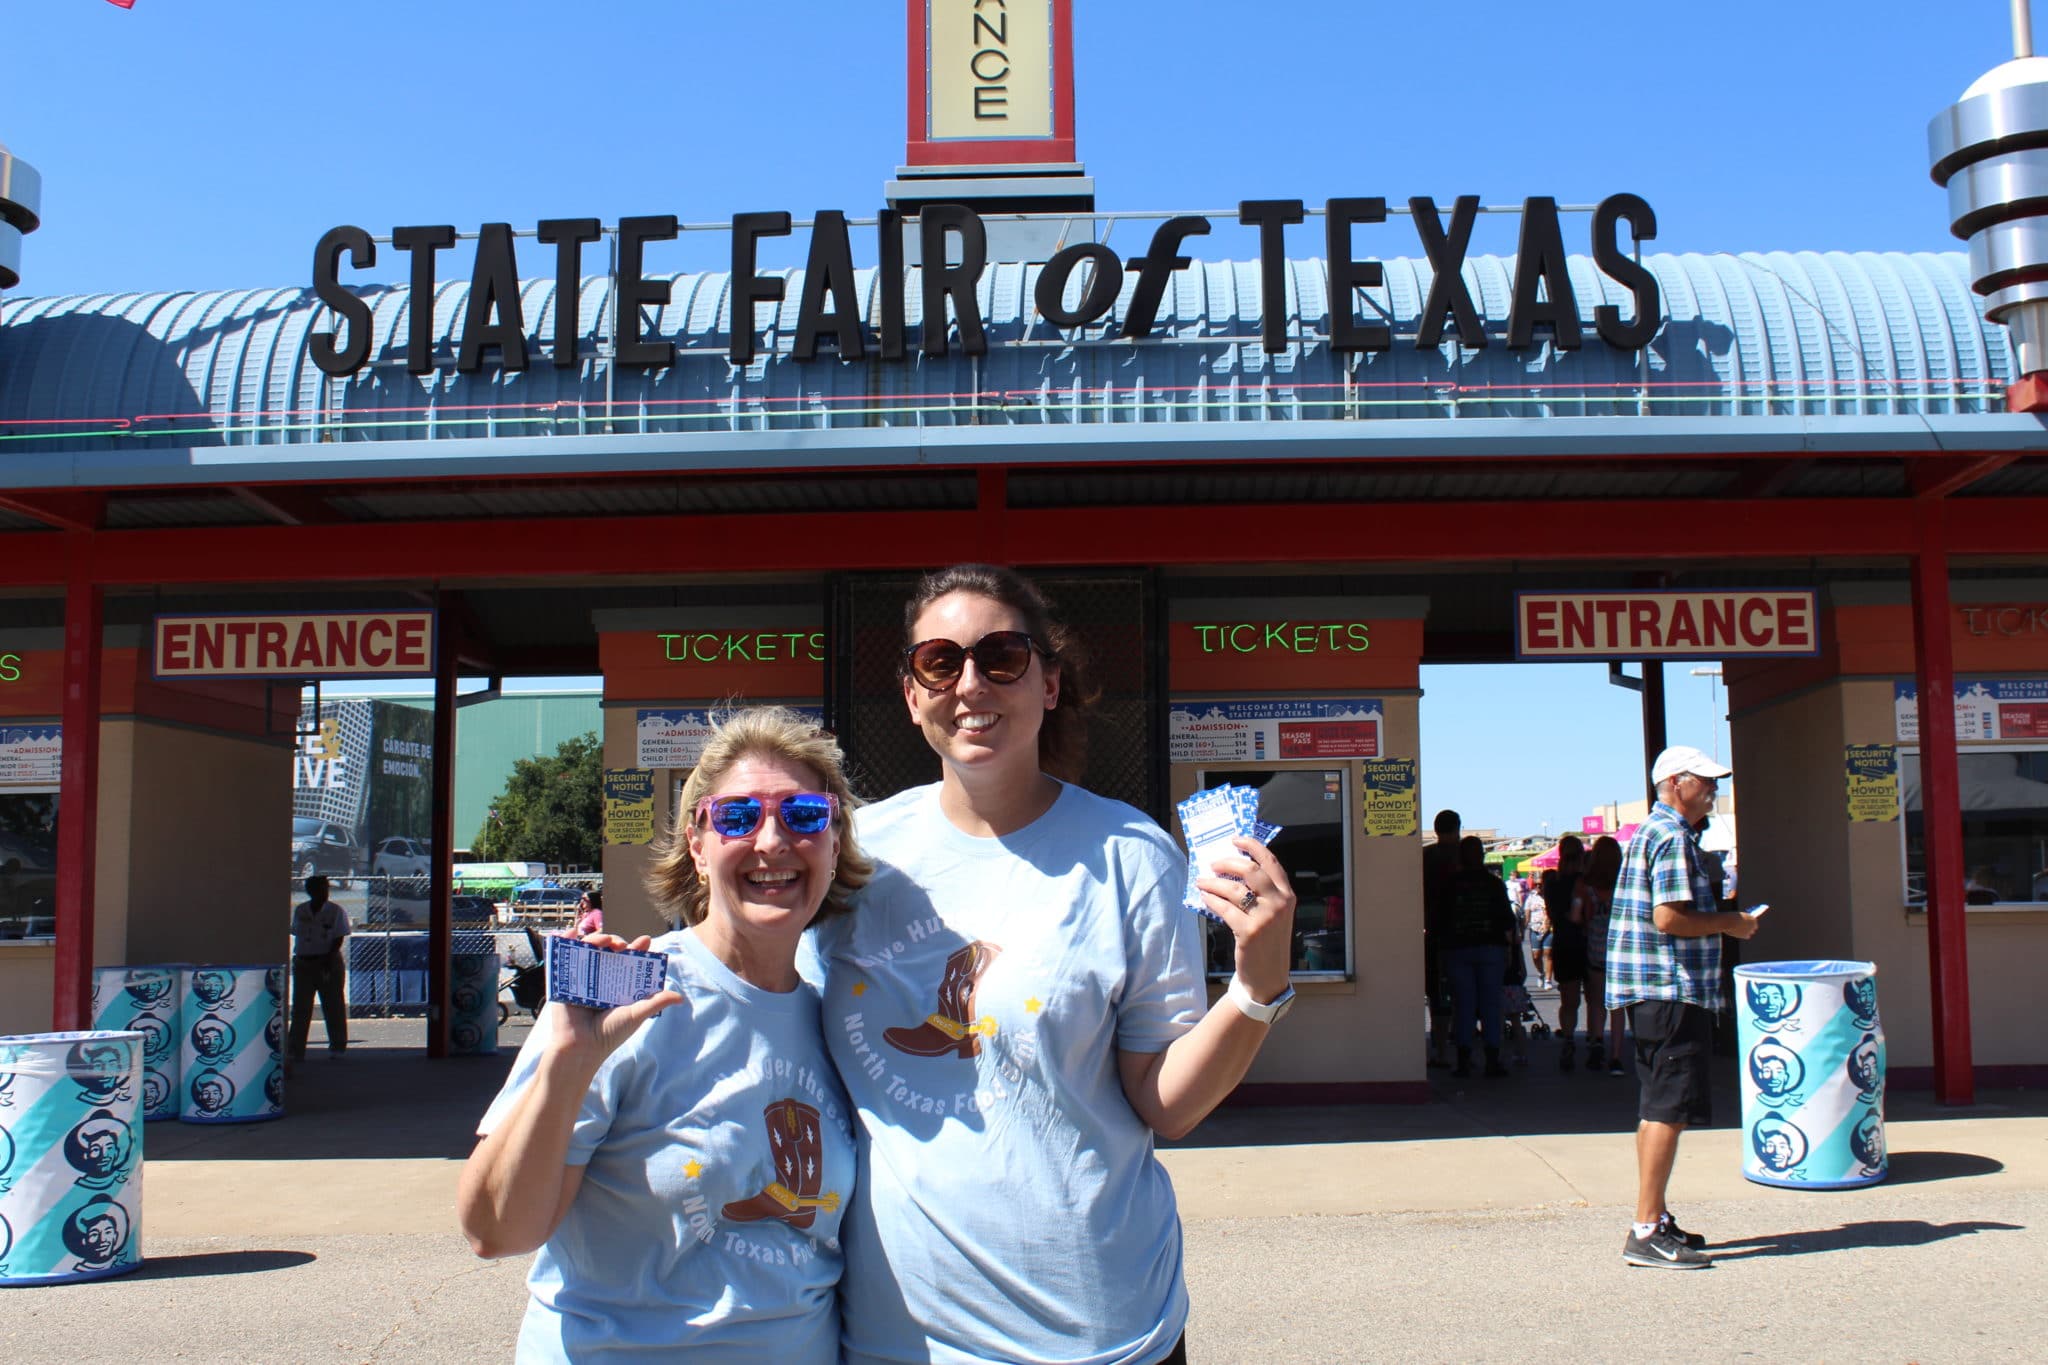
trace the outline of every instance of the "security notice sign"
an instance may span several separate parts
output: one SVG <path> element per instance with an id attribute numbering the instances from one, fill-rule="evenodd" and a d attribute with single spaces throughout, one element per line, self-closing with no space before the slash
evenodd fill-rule
<path id="1" fill-rule="evenodd" d="M 1818 653 L 1816 595 L 1812 590 L 1764 590 L 1573 592 L 1528 592 L 1516 594 L 1517 658 L 1526 661 L 1605 659 L 1718 659 L 1735 657 L 1812 656 Z"/>
<path id="2" fill-rule="evenodd" d="M 431 676 L 434 670 L 436 613 L 431 610 L 278 614 L 250 613 L 195 616 L 160 615 L 155 618 L 153 664 L 155 678 L 279 678 L 292 679 Z"/>
<path id="3" fill-rule="evenodd" d="M 1889 822 L 1897 819 L 1900 811 L 1897 749 L 1891 744 L 1851 744 L 1845 746 L 1845 774 L 1847 811 L 1850 822 Z"/>

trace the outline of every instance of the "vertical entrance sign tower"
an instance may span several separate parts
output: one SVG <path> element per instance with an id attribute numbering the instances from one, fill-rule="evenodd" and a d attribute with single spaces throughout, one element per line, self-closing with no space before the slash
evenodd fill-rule
<path id="1" fill-rule="evenodd" d="M 931 204 L 960 204 L 985 214 L 1093 212 L 1095 186 L 1075 157 L 1072 0 L 907 0 L 908 121 L 905 163 L 884 189 L 891 208 L 908 216 Z M 1062 223 L 988 223 L 990 260 L 1044 261 L 1072 234 Z"/>

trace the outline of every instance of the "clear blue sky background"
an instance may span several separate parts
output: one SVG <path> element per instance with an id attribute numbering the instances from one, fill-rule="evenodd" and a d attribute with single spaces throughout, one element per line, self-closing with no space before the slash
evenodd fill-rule
<path id="1" fill-rule="evenodd" d="M 23 294 L 304 285 L 314 242 L 331 225 L 457 224 L 669 212 L 695 222 L 761 209 L 873 211 L 904 150 L 902 0 L 598 0 L 578 6 L 543 0 L 139 0 L 131 12 L 97 0 L 36 0 L 7 6 L 0 24 L 0 139 L 45 174 L 44 227 L 26 242 Z M 1103 209 L 1223 209 L 1256 197 L 1479 195 L 1492 204 L 1544 193 L 1570 204 L 1631 190 L 1656 209 L 1659 251 L 1950 250 L 1942 194 L 1926 176 L 1925 125 L 1980 74 L 2011 55 L 2003 0 L 1675 4 L 1558 0 L 1551 4 L 1076 0 L 1078 141 Z M 1607 686 L 1600 668 L 1499 666 L 1424 670 L 1424 802 L 1509 831 L 1570 828 L 1594 805 L 1641 792 L 1636 694 Z M 1671 665 L 1671 737 L 1725 750 L 1718 692 Z M 722 267 L 723 236 L 650 250 L 654 270 Z M 1401 220 L 1357 235 L 1361 254 L 1419 255 L 1411 229 Z M 1250 248 L 1221 224 L 1199 253 L 1215 260 Z M 1294 254 L 1321 254 L 1314 225 L 1296 231 Z M 1581 219 L 1566 222 L 1567 247 L 1585 251 Z M 1499 234 L 1474 249 L 1513 250 Z"/>

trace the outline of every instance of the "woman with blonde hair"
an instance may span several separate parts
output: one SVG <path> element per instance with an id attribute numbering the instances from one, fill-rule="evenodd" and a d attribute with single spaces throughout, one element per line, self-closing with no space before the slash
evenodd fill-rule
<path id="1" fill-rule="evenodd" d="M 850 794 L 836 741 L 790 711 L 763 707 L 723 715 L 682 793 L 674 835 L 658 852 L 649 884 L 684 926 L 645 945 L 668 956 L 666 989 L 644 1001 L 603 1011 L 549 1002 L 478 1131 L 482 1139 L 465 1166 L 457 1198 L 461 1226 L 479 1256 L 502 1257 L 536 1250 L 517 1358 L 550 1361 L 679 1354 L 708 1361 L 837 1361 L 839 1352 L 840 1221 L 856 1177 L 850 1108 L 821 1044 L 818 997 L 796 971 L 797 947 L 811 924 L 843 915 L 873 870 L 853 838 Z"/>

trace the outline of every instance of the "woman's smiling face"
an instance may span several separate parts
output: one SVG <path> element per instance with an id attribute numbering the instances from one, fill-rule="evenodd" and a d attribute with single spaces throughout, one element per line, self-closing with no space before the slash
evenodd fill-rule
<path id="1" fill-rule="evenodd" d="M 708 889 L 707 923 L 717 921 L 716 929 L 742 936 L 796 937 L 812 920 L 833 883 L 839 848 L 837 820 L 821 833 L 810 836 L 793 835 L 781 823 L 778 806 L 784 796 L 824 790 L 818 774 L 806 766 L 779 757 L 744 756 L 713 787 L 711 795 L 754 795 L 764 805 L 760 822 L 751 834 L 729 839 L 709 829 L 704 816 L 692 811 L 689 839 L 695 870 Z"/>
<path id="2" fill-rule="evenodd" d="M 1058 703 L 1060 676 L 1034 650 L 1026 674 L 1007 685 L 985 679 L 971 656 L 963 663 L 962 673 L 952 689 L 937 692 L 906 676 L 903 685 L 908 714 L 949 769 L 958 772 L 1015 767 L 1021 772 L 1038 770 L 1038 738 L 1046 713 Z M 913 640 L 947 639 L 968 647 L 992 632 L 1029 630 L 1023 613 L 990 598 L 962 590 L 935 599 L 918 615 Z"/>

